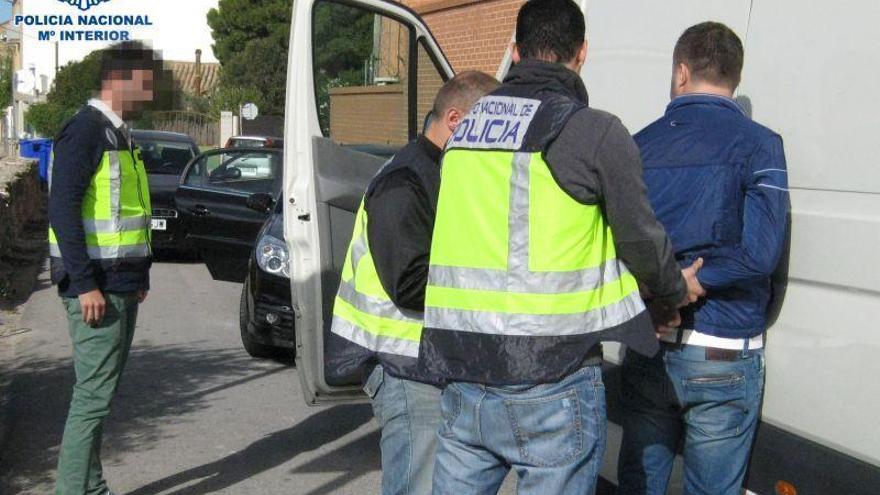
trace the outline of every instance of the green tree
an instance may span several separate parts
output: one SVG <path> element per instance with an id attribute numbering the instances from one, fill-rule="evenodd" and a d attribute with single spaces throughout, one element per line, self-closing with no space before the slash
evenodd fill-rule
<path id="1" fill-rule="evenodd" d="M 12 103 L 12 88 L 11 90 L 13 76 L 12 63 L 12 57 L 8 55 L 0 59 L 0 108 L 4 108 L 10 106 Z"/>
<path id="2" fill-rule="evenodd" d="M 331 3 L 320 3 L 315 6 L 313 37 L 314 41 L 314 66 L 330 80 L 343 80 L 347 82 L 363 84 L 365 76 L 365 65 L 372 55 L 374 14 L 359 8 Z"/>
<path id="3" fill-rule="evenodd" d="M 101 86 L 101 50 L 96 50 L 85 56 L 82 60 L 68 63 L 59 69 L 44 103 L 34 103 L 25 114 L 25 121 L 32 126 L 38 134 L 51 137 L 56 135 L 65 121 L 74 115 L 76 111 L 98 92 Z M 162 71 L 158 80 L 154 82 L 154 103 L 146 109 L 138 122 L 139 127 L 148 128 L 152 119 L 150 112 L 183 108 L 187 101 L 180 89 L 176 86 L 170 71 Z"/>
<path id="4" fill-rule="evenodd" d="M 217 8 L 208 12 L 208 21 L 214 40 L 213 51 L 223 68 L 219 90 L 226 95 L 247 94 L 255 96 L 250 101 L 257 103 L 263 114 L 280 114 L 284 112 L 291 4 L 288 0 L 220 0 Z M 372 53 L 374 15 L 365 10 L 336 3 L 320 2 L 315 5 L 314 24 L 315 74 L 319 105 L 323 126 L 329 110 L 328 90 L 332 87 L 363 84 L 365 76 L 365 65 Z M 230 110 L 236 109 L 237 105 L 224 108 Z"/>
<path id="5" fill-rule="evenodd" d="M 373 45 L 373 25 L 375 17 L 372 13 L 358 8 L 332 3 L 320 3 L 315 6 L 313 35 L 315 48 L 314 53 L 316 96 L 318 108 L 319 123 L 325 135 L 329 135 L 330 127 L 330 88 L 364 85 L 367 74 L 367 64 L 372 55 Z"/>
<path id="6" fill-rule="evenodd" d="M 259 106 L 263 114 L 282 114 L 284 110 L 286 70 L 291 14 L 291 4 L 289 0 L 220 0 L 217 8 L 210 10 L 207 17 L 215 43 L 212 47 L 215 55 L 223 67 L 219 92 L 222 99 L 236 93 L 254 96 L 253 102 Z"/>
<path id="7" fill-rule="evenodd" d="M 33 104 L 25 114 L 25 121 L 32 126 L 37 133 L 44 136 L 54 136 L 60 131 L 62 124 L 76 112 L 100 87 L 100 56 L 99 52 L 93 52 L 80 61 L 71 62 L 60 68 L 45 102 Z"/>

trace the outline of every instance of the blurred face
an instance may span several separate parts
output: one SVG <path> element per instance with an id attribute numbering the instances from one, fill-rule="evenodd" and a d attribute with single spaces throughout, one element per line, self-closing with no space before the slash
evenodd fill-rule
<path id="1" fill-rule="evenodd" d="M 153 70 L 136 69 L 128 71 L 120 70 L 111 72 L 109 78 L 103 82 L 103 91 L 109 93 L 113 110 L 120 114 L 124 120 L 132 118 L 142 111 L 146 104 L 154 101 L 154 91 Z"/>

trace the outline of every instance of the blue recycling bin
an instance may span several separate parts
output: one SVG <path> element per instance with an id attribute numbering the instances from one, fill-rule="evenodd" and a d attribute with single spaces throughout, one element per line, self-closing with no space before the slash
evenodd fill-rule
<path id="1" fill-rule="evenodd" d="M 20 155 L 25 158 L 29 158 L 38 159 L 39 163 L 38 168 L 40 177 L 44 182 L 48 180 L 48 169 L 52 155 L 53 139 L 40 138 L 38 139 L 26 139 L 20 140 Z"/>

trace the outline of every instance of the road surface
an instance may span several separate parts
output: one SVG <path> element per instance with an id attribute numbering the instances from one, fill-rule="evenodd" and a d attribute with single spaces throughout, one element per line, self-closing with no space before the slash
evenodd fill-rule
<path id="1" fill-rule="evenodd" d="M 106 476 L 114 492 L 130 495 L 273 494 L 379 494 L 380 486 L 379 435 L 368 404 L 313 408 L 303 405 L 298 377 L 292 363 L 253 359 L 244 352 L 239 339 L 238 316 L 240 285 L 213 281 L 200 263 L 162 262 L 154 264 L 151 276 L 152 292 L 141 309 L 130 359 L 105 429 L 103 456 Z M 55 466 L 74 378 L 65 316 L 57 294 L 43 271 L 14 332 L 0 338 L 0 454 L 0 495 L 54 493 Z M 613 439 L 606 454 L 605 471 L 613 472 Z M 511 475 L 500 493 L 510 495 L 516 489 Z M 606 484 L 599 493 L 611 493 Z"/>
<path id="2" fill-rule="evenodd" d="M 242 349 L 237 329 L 240 285 L 214 282 L 200 263 L 156 263 L 152 275 L 152 291 L 147 302 L 142 306 L 131 357 L 105 430 L 104 465 L 112 490 L 129 495 L 232 493 L 282 494 L 379 493 L 378 434 L 368 405 L 309 408 L 301 401 L 298 378 L 292 364 L 251 359 Z M 0 339 L 0 371 L 7 379 L 8 404 L 4 414 L 5 436 L 0 454 L 0 491 L 3 495 L 53 493 L 55 465 L 73 380 L 69 342 L 63 310 L 44 273 L 24 311 L 20 326 L 31 331 Z"/>

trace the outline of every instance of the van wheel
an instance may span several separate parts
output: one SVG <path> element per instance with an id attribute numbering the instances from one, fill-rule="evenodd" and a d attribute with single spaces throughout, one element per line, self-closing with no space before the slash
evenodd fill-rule
<path id="1" fill-rule="evenodd" d="M 265 345 L 254 341 L 248 331 L 249 315 L 247 304 L 247 288 L 249 285 L 249 278 L 243 285 L 240 300 L 240 334 L 243 346 L 247 353 L 251 356 L 257 358 L 270 358 L 276 355 L 277 351 L 274 347 Z"/>

